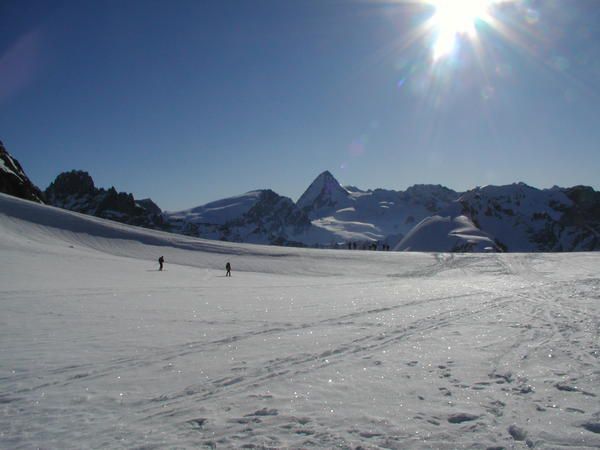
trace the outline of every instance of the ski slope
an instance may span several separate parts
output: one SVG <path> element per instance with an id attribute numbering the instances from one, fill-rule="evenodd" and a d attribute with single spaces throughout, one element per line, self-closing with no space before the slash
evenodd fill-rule
<path id="1" fill-rule="evenodd" d="M 0 195 L 0 449 L 158 448 L 442 448 L 600 448 L 600 365 L 599 361 L 600 301 L 600 254 L 452 254 L 314 250 L 256 246 L 208 241 L 136 228 Z M 156 271 L 160 254 L 166 258 L 165 272 Z M 224 265 L 230 260 L 234 276 L 225 279 Z"/>

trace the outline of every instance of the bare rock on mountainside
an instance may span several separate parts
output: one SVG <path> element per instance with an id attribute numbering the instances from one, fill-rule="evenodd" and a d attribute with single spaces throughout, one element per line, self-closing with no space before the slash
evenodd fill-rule
<path id="1" fill-rule="evenodd" d="M 347 206 L 350 204 L 350 195 L 349 191 L 342 187 L 332 174 L 328 170 L 320 173 L 298 200 L 297 206 L 311 216 L 311 219 Z"/>
<path id="2" fill-rule="evenodd" d="M 28 178 L 18 161 L 11 156 L 6 149 L 0 140 L 0 192 L 17 197 L 33 201 L 40 203 L 44 203 L 42 193 Z"/>
<path id="3" fill-rule="evenodd" d="M 87 172 L 79 170 L 60 173 L 55 180 L 48 187 L 45 191 L 45 197 L 48 203 L 54 206 L 86 214 L 113 220 L 124 223 L 155 229 L 168 229 L 162 216 L 160 208 L 150 199 L 136 201 L 131 193 L 117 192 L 113 186 L 107 190 L 96 187 L 92 178 Z"/>
<path id="4" fill-rule="evenodd" d="M 478 228 L 494 238 L 497 245 L 507 252 L 538 252 L 591 251 L 600 249 L 600 194 L 590 187 L 580 186 L 569 188 L 554 187 L 550 189 L 538 189 L 523 183 L 515 183 L 510 185 L 479 187 L 464 193 L 458 200 L 462 207 L 462 214 L 468 217 Z"/>
<path id="5" fill-rule="evenodd" d="M 173 213 L 164 213 L 174 231 L 184 234 L 212 239 L 239 242 L 245 242 L 292 246 L 304 246 L 298 239 L 313 226 L 306 213 L 300 210 L 291 199 L 281 196 L 269 189 L 251 191 L 241 195 L 212 202 L 192 209 Z"/>

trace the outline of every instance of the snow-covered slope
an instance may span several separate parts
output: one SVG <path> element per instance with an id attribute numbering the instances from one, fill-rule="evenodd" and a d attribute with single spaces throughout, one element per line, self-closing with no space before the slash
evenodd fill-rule
<path id="1" fill-rule="evenodd" d="M 403 192 L 390 190 L 378 189 L 365 191 L 353 186 L 343 188 L 330 172 L 326 171 L 317 177 L 297 202 L 298 206 L 308 213 L 314 225 L 333 234 L 338 241 L 363 243 L 368 242 L 379 242 L 393 246 L 422 219 L 444 208 L 459 195 L 455 192 L 442 186 L 430 185 L 416 185 Z"/>
<path id="2" fill-rule="evenodd" d="M 499 250 L 493 240 L 479 229 L 465 216 L 447 217 L 437 216 L 428 217 L 415 226 L 401 242 L 396 246 L 395 251 L 415 251 L 471 252 L 494 251 Z"/>
<path id="3" fill-rule="evenodd" d="M 461 196 L 459 200 L 464 212 L 482 230 L 494 237 L 499 246 L 508 251 L 514 252 L 533 251 L 576 251 L 600 249 L 600 199 L 597 195 L 588 206 L 570 200 L 569 195 L 577 199 L 577 193 L 585 188 L 573 188 L 567 189 L 557 188 L 541 190 L 522 183 L 503 186 L 487 186 L 469 191 Z M 595 192 L 588 188 L 593 196 Z"/>
<path id="4" fill-rule="evenodd" d="M 600 317 L 599 253 L 553 254 L 443 254 L 339 251 L 273 247 L 211 241 L 143 229 L 0 195 L 0 404 L 0 449 L 152 448 L 368 448 L 405 449 L 506 448 L 591 449 L 600 447 L 598 324 Z M 155 261 L 161 253 L 166 259 L 166 271 L 158 273 Z M 224 278 L 224 262 L 232 262 L 233 277 Z"/>
<path id="5" fill-rule="evenodd" d="M 316 237 L 318 230 L 314 230 L 307 216 L 289 198 L 280 196 L 271 190 L 256 190 L 242 195 L 224 199 L 191 209 L 178 212 L 165 213 L 164 217 L 175 231 L 188 235 L 227 241 L 284 245 L 304 245 L 303 241 L 311 235 Z"/>
<path id="6" fill-rule="evenodd" d="M 190 222 L 199 224 L 203 223 L 219 225 L 223 225 L 228 222 L 236 219 L 249 211 L 258 201 L 263 191 L 257 190 L 245 194 L 215 201 L 192 209 L 168 213 L 168 217 L 173 220 L 178 221 L 186 220 Z"/>
<path id="7" fill-rule="evenodd" d="M 521 182 L 509 185 L 481 187 L 468 191 L 442 209 L 437 216 L 431 216 L 413 229 L 397 249 L 410 249 L 415 251 L 485 251 L 491 239 L 495 248 L 501 251 L 518 252 L 561 251 L 591 251 L 600 249 L 600 194 L 589 187 L 579 186 L 568 188 L 537 189 Z M 488 244 L 481 241 L 476 245 L 470 245 L 454 247 L 452 239 L 457 233 L 449 233 L 453 230 L 452 222 L 460 222 L 469 220 L 469 236 L 484 236 Z"/>

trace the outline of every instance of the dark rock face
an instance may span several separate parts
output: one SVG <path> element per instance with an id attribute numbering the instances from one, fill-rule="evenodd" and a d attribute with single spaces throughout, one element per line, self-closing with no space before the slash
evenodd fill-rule
<path id="1" fill-rule="evenodd" d="M 238 226 L 251 225 L 255 227 L 254 234 L 267 234 L 270 243 L 280 245 L 293 245 L 298 244 L 289 240 L 288 229 L 294 234 L 301 232 L 305 228 L 310 227 L 311 223 L 307 215 L 297 207 L 291 199 L 279 195 L 271 190 L 264 190 L 256 204 L 237 222 L 232 224 Z"/>
<path id="2" fill-rule="evenodd" d="M 148 199 L 136 200 L 136 204 L 141 207 L 143 208 L 150 213 L 151 213 L 159 215 L 163 212 L 162 211 L 150 198 L 146 198 Z"/>
<path id="3" fill-rule="evenodd" d="M 119 192 L 113 187 L 107 190 L 95 187 L 92 177 L 85 171 L 74 170 L 62 173 L 49 185 L 45 192 L 46 199 L 51 205 L 70 210 L 133 225 L 156 229 L 168 229 L 162 216 L 160 208 L 149 199 L 136 202 L 132 194 Z"/>
<path id="4" fill-rule="evenodd" d="M 0 140 L 0 192 L 17 197 L 33 201 L 40 203 L 44 203 L 42 193 L 28 178 L 18 161 L 11 156 L 6 149 Z"/>
<path id="5" fill-rule="evenodd" d="M 600 249 L 600 193 L 588 186 L 577 186 L 565 189 L 565 193 L 573 203 L 572 207 L 566 210 L 563 215 L 560 222 L 562 226 L 566 228 L 570 227 L 578 229 L 578 234 L 575 239 L 574 246 L 580 245 L 582 250 L 596 250 Z"/>
<path id="6" fill-rule="evenodd" d="M 457 199 L 459 195 L 458 193 L 450 189 L 440 185 L 413 185 L 400 194 L 401 197 L 407 199 L 413 204 L 422 204 L 432 213 L 437 213 L 449 204 Z"/>
<path id="7" fill-rule="evenodd" d="M 87 194 L 92 195 L 97 191 L 92 178 L 87 172 L 83 171 L 74 170 L 69 172 L 64 172 L 58 175 L 54 182 L 53 181 L 46 190 L 47 194 L 59 197 L 65 197 L 71 195 L 82 196 Z"/>

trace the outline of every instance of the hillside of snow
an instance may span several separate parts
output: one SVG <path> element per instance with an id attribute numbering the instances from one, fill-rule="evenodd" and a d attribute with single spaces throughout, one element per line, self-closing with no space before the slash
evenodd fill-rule
<path id="1" fill-rule="evenodd" d="M 598 253 L 544 254 L 468 254 L 315 250 L 217 242 L 134 227 L 37 204 L 0 194 L 0 405 L 0 449 L 155 448 L 328 448 L 404 449 L 507 448 L 590 449 L 600 447 L 599 364 L 600 282 Z M 158 272 L 156 260 L 164 254 L 166 271 Z M 230 261 L 234 276 L 225 279 L 224 265 Z"/>
<path id="2" fill-rule="evenodd" d="M 496 242 L 505 250 L 516 252 L 551 251 L 580 251 L 600 249 L 600 194 L 592 189 L 580 186 L 567 189 L 557 188 L 540 190 L 522 183 L 516 183 L 508 186 L 487 186 L 474 189 L 463 194 L 458 200 L 462 207 L 463 213 L 468 215 L 480 228 L 495 238 Z"/>
<path id="3" fill-rule="evenodd" d="M 401 251 L 413 251 L 417 249 L 421 251 L 469 252 L 499 251 L 497 246 L 491 238 L 480 230 L 465 216 L 452 217 L 448 216 L 444 217 L 436 215 L 426 218 L 414 227 L 402 241 L 398 244 L 394 250 Z"/>
<path id="4" fill-rule="evenodd" d="M 252 191 L 245 194 L 216 201 L 194 208 L 169 214 L 169 217 L 174 220 L 183 220 L 184 218 L 192 222 L 199 223 L 209 223 L 222 225 L 248 212 L 252 206 L 254 206 L 260 197 L 261 191 Z"/>

